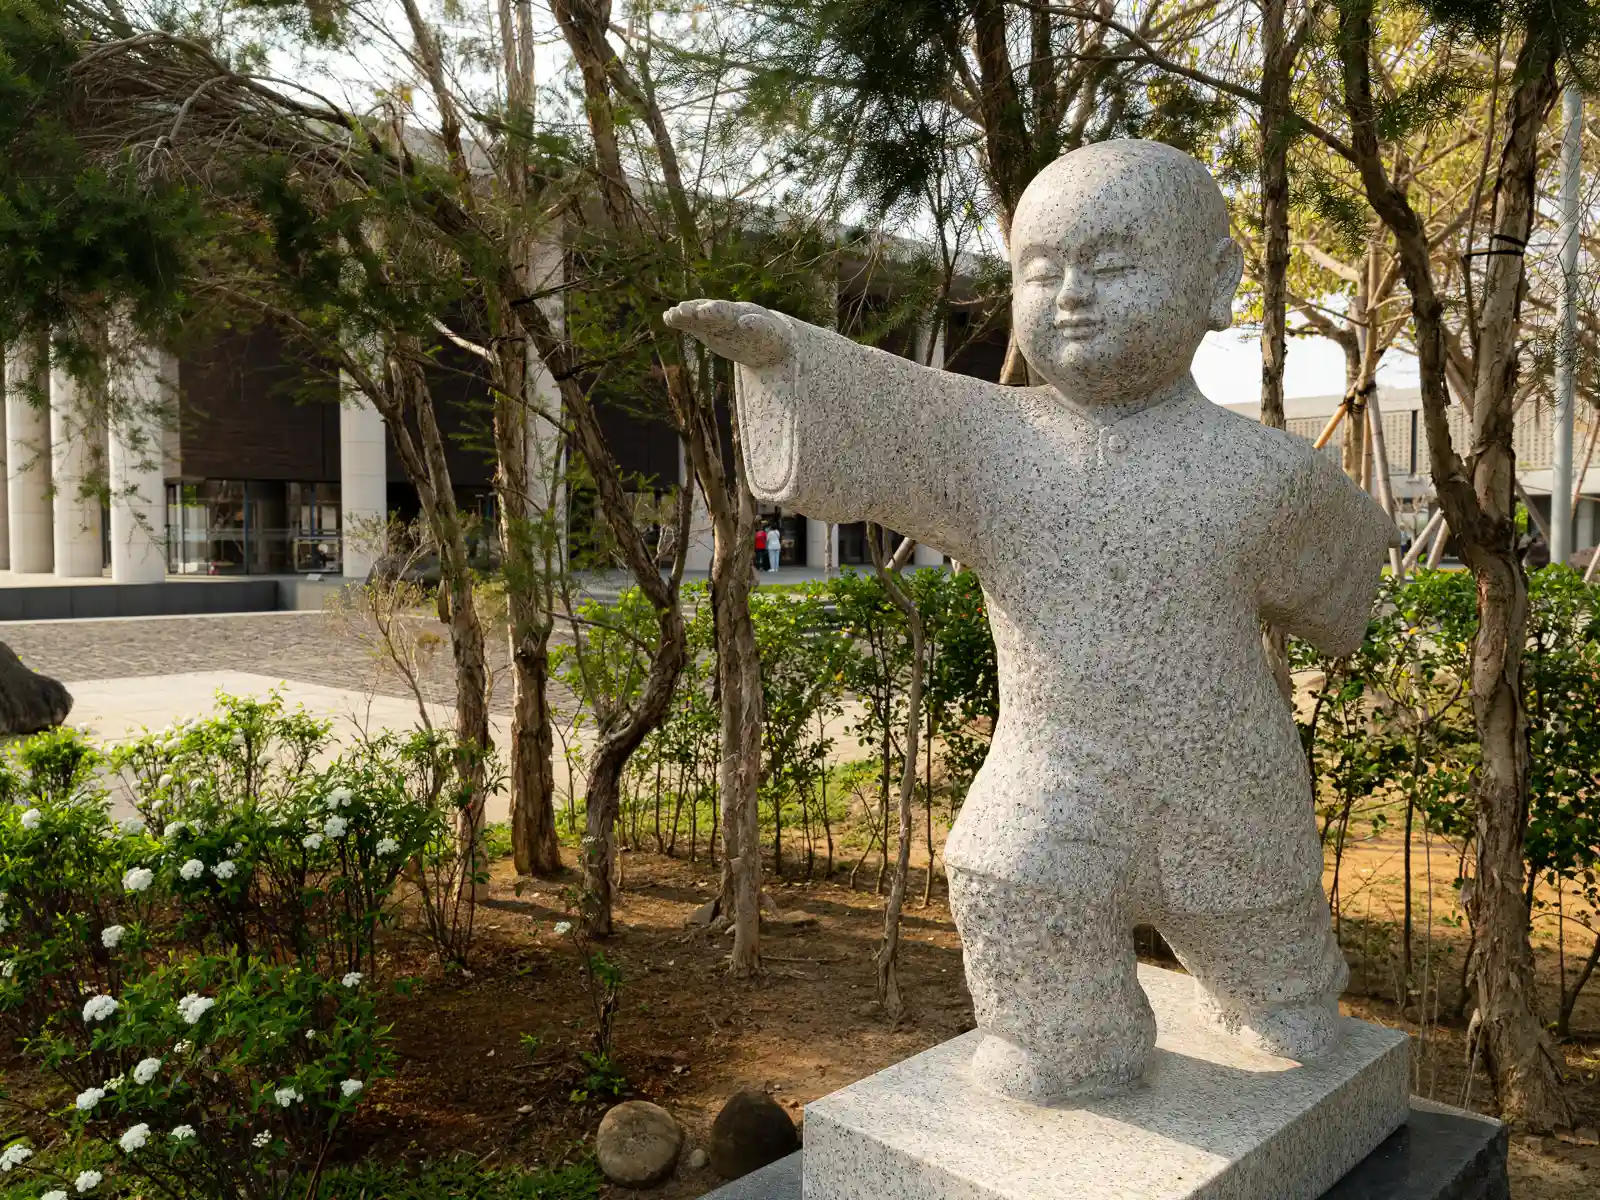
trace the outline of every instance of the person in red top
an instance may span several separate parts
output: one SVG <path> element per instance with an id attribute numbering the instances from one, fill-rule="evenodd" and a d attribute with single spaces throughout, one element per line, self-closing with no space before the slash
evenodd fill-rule
<path id="1" fill-rule="evenodd" d="M 768 560 L 766 548 L 767 534 L 764 529 L 758 528 L 754 534 L 755 556 L 755 565 L 757 570 L 766 570 L 768 565 Z"/>

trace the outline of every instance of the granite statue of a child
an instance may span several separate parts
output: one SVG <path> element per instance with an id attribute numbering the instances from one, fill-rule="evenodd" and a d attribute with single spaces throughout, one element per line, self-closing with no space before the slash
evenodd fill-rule
<path id="1" fill-rule="evenodd" d="M 1242 264 L 1219 189 L 1201 163 L 1161 143 L 1113 140 L 1070 153 L 1044 169 L 1025 191 L 1011 230 L 1014 330 L 1039 386 L 1014 389 L 924 367 L 752 304 L 699 300 L 673 308 L 666 320 L 740 365 L 738 406 L 748 472 L 757 497 L 830 522 L 869 519 L 939 548 L 979 572 L 998 651 L 1001 709 L 990 752 L 948 841 L 945 857 L 982 1042 L 972 1065 L 977 1083 L 1015 1098 L 1046 1102 L 1114 1087 L 1141 1075 L 1155 1041 L 1155 1019 L 1135 976 L 1134 924 L 1154 924 L 1196 979 L 1200 1002 L 1216 1026 L 1291 1059 L 1313 1058 L 1330 1045 L 1346 971 L 1321 888 L 1321 855 L 1303 749 L 1263 652 L 1260 623 L 1268 621 L 1336 655 L 1358 647 L 1393 526 L 1379 507 L 1304 441 L 1226 411 L 1201 395 L 1188 368 L 1206 331 L 1228 328 Z"/>

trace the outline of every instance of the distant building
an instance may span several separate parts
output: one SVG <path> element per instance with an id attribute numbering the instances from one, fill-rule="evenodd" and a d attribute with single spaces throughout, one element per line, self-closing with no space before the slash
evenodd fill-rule
<path id="1" fill-rule="evenodd" d="M 4 412 L 12 417 L 4 431 L 8 484 L 0 500 L 0 569 L 71 576 L 100 575 L 109 565 L 115 578 L 145 582 L 171 574 L 252 574 L 341 573 L 364 578 L 373 555 L 346 536 L 361 518 L 416 515 L 420 506 L 377 412 L 364 402 L 340 404 L 338 381 L 297 358 L 293 346 L 269 325 L 226 334 L 200 352 L 162 358 L 161 375 L 178 414 L 176 427 L 160 431 L 160 483 L 148 472 L 149 497 L 131 535 L 128 521 L 112 519 L 121 494 L 114 483 L 110 509 L 74 487 L 68 470 L 83 470 L 79 457 L 62 454 L 70 443 L 93 442 L 116 463 L 118 431 L 78 429 L 64 437 L 58 417 L 74 403 L 71 380 L 37 373 L 32 386 L 49 391 L 53 419 L 33 410 L 13 369 Z M 430 373 L 459 506 L 482 517 L 492 538 L 495 512 L 488 393 L 478 361 L 465 350 L 446 345 Z M 688 477 L 676 437 L 668 423 L 641 414 L 649 405 L 598 404 L 609 443 L 625 477 L 643 491 L 664 492 Z M 933 341 L 932 364 L 997 381 L 1005 353 L 1006 328 L 977 328 L 975 311 L 959 292 L 945 331 Z M 763 504 L 759 516 L 781 528 L 785 564 L 865 563 L 866 551 L 860 525 L 833 527 L 830 553 L 828 526 Z M 857 263 L 841 273 L 837 289 L 840 328 L 849 334 L 894 301 L 891 272 Z M 896 330 L 879 343 L 892 352 L 929 358 L 927 327 Z M 710 567 L 709 527 L 700 513 L 690 551 L 690 568 Z M 594 518 L 577 497 L 569 521 Z M 919 548 L 918 562 L 941 561 L 930 548 Z M 945 361 L 945 343 L 959 348 Z"/>
<path id="2" fill-rule="evenodd" d="M 1434 506 L 1426 426 L 1422 416 L 1419 388 L 1379 389 L 1378 397 L 1393 492 L 1401 526 L 1414 534 L 1425 524 Z M 1513 435 L 1519 479 L 1542 519 L 1548 524 L 1554 448 L 1554 412 L 1530 399 L 1517 414 Z M 1314 442 L 1343 401 L 1343 395 L 1287 398 L 1285 408 L 1287 431 Z M 1600 502 L 1600 456 L 1596 454 L 1581 484 L 1582 497 L 1575 511 L 1575 547 L 1582 549 L 1595 546 Z M 1585 448 L 1592 436 L 1596 414 L 1586 408 L 1579 411 L 1575 433 L 1575 475 L 1582 467 Z M 1448 411 L 1452 444 L 1464 454 L 1469 446 L 1465 411 L 1454 404 Z M 1250 419 L 1259 418 L 1259 403 L 1225 405 Z M 1321 452 L 1339 461 L 1342 433 L 1336 433 Z"/>

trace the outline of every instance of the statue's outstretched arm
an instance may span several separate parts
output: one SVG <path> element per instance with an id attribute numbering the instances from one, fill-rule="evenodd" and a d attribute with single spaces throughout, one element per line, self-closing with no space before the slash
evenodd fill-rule
<path id="1" fill-rule="evenodd" d="M 993 429 L 1000 413 L 988 393 L 1005 391 L 981 381 L 934 370 L 754 304 L 699 299 L 676 306 L 665 315 L 666 324 L 700 339 L 710 350 L 737 363 L 740 439 L 751 487 L 758 498 L 821 520 L 840 522 L 869 519 L 967 561 L 977 561 L 973 547 L 982 501 L 994 472 L 983 470 L 982 429 Z"/>

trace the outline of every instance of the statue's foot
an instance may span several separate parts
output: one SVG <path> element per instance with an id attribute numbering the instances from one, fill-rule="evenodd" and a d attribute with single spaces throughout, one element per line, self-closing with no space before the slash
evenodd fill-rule
<path id="1" fill-rule="evenodd" d="M 1256 1014 L 1227 1013 L 1212 1004 L 1202 1004 L 1202 1010 L 1214 1026 L 1253 1047 L 1277 1056 L 1303 1062 L 1318 1058 L 1332 1048 L 1339 1035 L 1337 1000 L 1328 999 L 1278 1007 Z"/>
<path id="2" fill-rule="evenodd" d="M 991 1035 L 984 1038 L 972 1060 L 973 1081 L 988 1090 L 1013 1099 L 1035 1104 L 1048 1104 L 1100 1095 L 1119 1090 L 1135 1080 L 1143 1073 L 1144 1061 L 1099 1065 L 1089 1070 L 1064 1070 L 1004 1038 Z"/>

